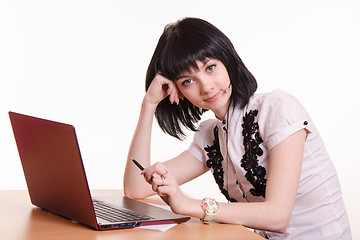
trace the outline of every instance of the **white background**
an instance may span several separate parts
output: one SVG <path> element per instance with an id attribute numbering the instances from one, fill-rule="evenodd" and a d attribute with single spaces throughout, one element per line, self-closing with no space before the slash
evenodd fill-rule
<path id="1" fill-rule="evenodd" d="M 360 60 L 360 8 L 355 0 L 321 1 L 312 0 L 298 1 L 167 1 L 163 0 L 105 1 L 72 0 L 52 1 L 0 0 L 0 189 L 27 189 L 7 113 L 9 110 L 72 124 L 76 127 L 90 188 L 122 188 L 122 177 L 129 145 L 137 120 L 144 91 L 145 73 L 154 49 L 165 24 L 187 16 L 204 18 L 220 28 L 232 41 L 242 59 L 258 80 L 260 93 L 280 88 L 292 93 L 304 104 L 320 131 L 335 164 L 342 185 L 345 202 L 351 223 L 354 239 L 360 239 L 360 232 L 356 229 L 360 223 L 360 217 L 358 201 L 360 189 L 357 176 L 360 170 L 358 147 L 360 112 L 359 66 Z M 180 142 L 162 133 L 154 122 L 152 151 L 153 161 L 162 161 L 176 155 L 186 148 L 191 140 L 191 132 L 187 141 Z M 222 199 L 210 173 L 182 187 L 184 191 L 195 197 L 213 196 Z"/>

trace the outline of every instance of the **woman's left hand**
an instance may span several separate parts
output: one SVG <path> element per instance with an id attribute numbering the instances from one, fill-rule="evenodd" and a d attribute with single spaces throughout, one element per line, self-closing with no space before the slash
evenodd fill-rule
<path id="1" fill-rule="evenodd" d="M 188 199 L 181 190 L 175 178 L 166 168 L 162 163 L 156 163 L 143 170 L 141 174 L 142 174 L 148 183 L 152 185 L 152 189 L 169 205 L 171 209 L 174 213 L 181 214 L 184 205 L 185 206 Z"/>

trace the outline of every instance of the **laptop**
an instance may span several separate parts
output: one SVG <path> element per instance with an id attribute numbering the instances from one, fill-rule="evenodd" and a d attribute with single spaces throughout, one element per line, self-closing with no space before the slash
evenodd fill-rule
<path id="1" fill-rule="evenodd" d="M 43 209 L 98 230 L 119 229 L 133 228 L 138 226 L 186 222 L 190 217 L 176 214 L 170 211 L 123 196 L 111 196 L 97 199 L 92 197 L 89 188 L 74 127 L 71 125 L 34 117 L 13 112 L 9 112 L 10 119 L 25 177 L 29 194 L 32 204 Z"/>

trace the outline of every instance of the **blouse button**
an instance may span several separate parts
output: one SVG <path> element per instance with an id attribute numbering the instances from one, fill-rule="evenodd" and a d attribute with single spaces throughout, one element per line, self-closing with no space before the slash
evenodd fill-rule
<path id="1" fill-rule="evenodd" d="M 226 120 L 223 120 L 222 123 L 225 124 L 226 124 Z"/>
<path id="2" fill-rule="evenodd" d="M 304 125 L 308 125 L 308 121 L 304 121 L 303 125 L 304 123 Z"/>
<path id="3" fill-rule="evenodd" d="M 236 180 L 236 184 L 238 185 L 240 183 L 239 180 Z"/>

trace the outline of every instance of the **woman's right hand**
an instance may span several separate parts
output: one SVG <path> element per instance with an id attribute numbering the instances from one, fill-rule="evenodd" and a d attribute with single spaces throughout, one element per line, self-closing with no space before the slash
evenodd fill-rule
<path id="1" fill-rule="evenodd" d="M 174 82 L 165 77 L 158 73 L 157 73 L 153 80 L 148 89 L 144 100 L 148 103 L 156 105 L 161 101 L 168 96 L 171 103 L 175 103 L 179 104 L 179 98 L 183 98 L 181 93 L 178 90 Z"/>

